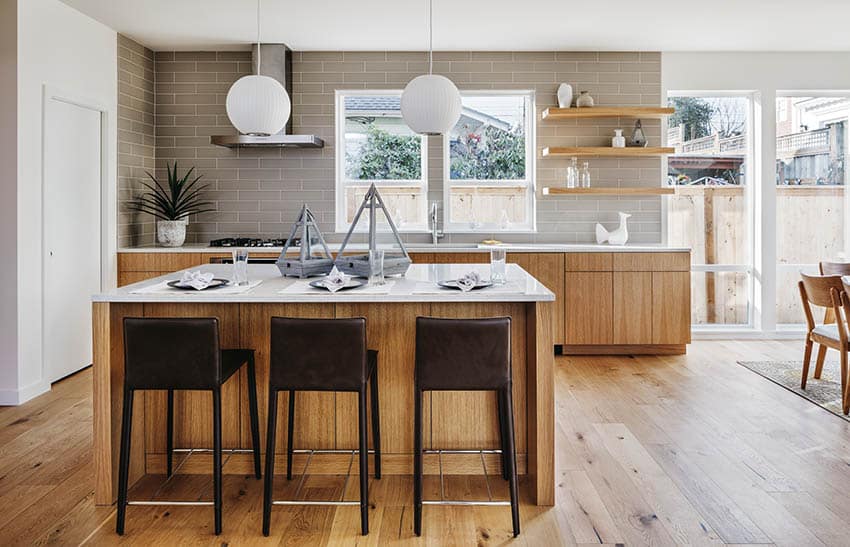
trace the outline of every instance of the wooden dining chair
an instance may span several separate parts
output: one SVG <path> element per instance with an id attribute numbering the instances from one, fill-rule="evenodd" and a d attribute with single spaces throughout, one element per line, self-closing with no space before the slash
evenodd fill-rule
<path id="1" fill-rule="evenodd" d="M 847 335 L 847 338 L 850 338 L 850 275 L 844 275 L 842 279 L 843 290 L 839 297 L 843 308 L 844 316 L 843 321 L 839 313 L 837 322 L 844 326 L 844 331 Z M 843 387 L 843 411 L 846 416 L 850 411 L 850 386 L 850 381 L 847 385 Z M 847 356 L 846 351 L 843 355 Z M 850 339 L 847 343 L 850 344 Z"/>
<path id="2" fill-rule="evenodd" d="M 827 348 L 838 350 L 841 358 L 841 378 L 842 400 L 846 391 L 848 370 L 848 352 L 850 348 L 848 344 L 847 326 L 841 315 L 843 286 L 840 275 L 828 275 L 820 276 L 801 273 L 801 280 L 798 284 L 807 323 L 807 331 L 801 385 L 801 389 L 805 389 L 814 344 L 820 344 L 814 377 L 820 379 Z M 812 309 L 812 305 L 827 309 L 823 324 L 816 323 Z M 849 411 L 845 402 L 843 411 L 846 415 Z"/>
<path id="3" fill-rule="evenodd" d="M 819 267 L 821 275 L 834 275 L 845 276 L 850 275 L 850 262 L 835 262 L 823 261 L 819 263 Z"/>

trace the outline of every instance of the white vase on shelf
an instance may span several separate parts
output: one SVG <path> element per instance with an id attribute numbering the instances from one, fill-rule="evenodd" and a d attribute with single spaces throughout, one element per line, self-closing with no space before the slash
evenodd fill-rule
<path id="1" fill-rule="evenodd" d="M 557 93 L 558 103 L 560 108 L 570 108 L 572 104 L 573 94 L 573 90 L 571 85 L 566 83 L 561 83 L 558 88 Z"/>

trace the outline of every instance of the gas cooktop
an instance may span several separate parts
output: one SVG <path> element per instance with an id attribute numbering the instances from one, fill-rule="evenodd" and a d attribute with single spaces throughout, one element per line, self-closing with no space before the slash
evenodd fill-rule
<path id="1" fill-rule="evenodd" d="M 209 247 L 283 247 L 286 243 L 287 239 L 271 239 L 249 238 L 222 238 L 209 241 Z M 300 238 L 294 238 L 292 246 L 300 246 Z"/>

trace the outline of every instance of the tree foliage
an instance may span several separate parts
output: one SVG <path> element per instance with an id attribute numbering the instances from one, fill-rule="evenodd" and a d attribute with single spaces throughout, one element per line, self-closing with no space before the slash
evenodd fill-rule
<path id="1" fill-rule="evenodd" d="M 513 180 L 526 178 L 525 138 L 521 127 L 507 131 L 488 125 L 481 132 L 461 135 L 451 143 L 451 179 L 492 180 Z"/>
<path id="2" fill-rule="evenodd" d="M 355 152 L 346 152 L 346 172 L 348 179 L 361 180 L 408 180 L 421 178 L 421 158 L 420 137 L 416 135 L 396 135 L 380 128 L 371 121 L 366 127 L 366 140 L 362 147 Z"/>
<path id="3" fill-rule="evenodd" d="M 684 125 L 684 140 L 692 140 L 707 136 L 712 133 L 712 116 L 715 108 L 708 102 L 704 99 L 696 97 L 675 97 L 670 99 L 671 104 L 675 109 L 675 113 L 669 117 L 669 127 L 675 127 L 680 125 Z"/>

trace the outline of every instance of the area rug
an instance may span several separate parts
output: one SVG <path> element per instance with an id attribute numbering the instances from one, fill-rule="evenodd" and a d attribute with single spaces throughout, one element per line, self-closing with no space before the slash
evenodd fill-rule
<path id="1" fill-rule="evenodd" d="M 800 388 L 802 369 L 802 360 L 796 361 L 738 361 L 739 364 L 840 417 L 850 422 L 850 419 L 842 413 L 842 402 L 840 376 L 840 365 L 836 362 L 825 362 L 822 372 L 821 379 L 814 379 L 812 375 L 815 367 L 814 355 L 809 372 L 809 377 L 805 391 Z"/>

